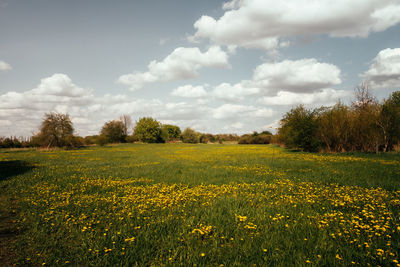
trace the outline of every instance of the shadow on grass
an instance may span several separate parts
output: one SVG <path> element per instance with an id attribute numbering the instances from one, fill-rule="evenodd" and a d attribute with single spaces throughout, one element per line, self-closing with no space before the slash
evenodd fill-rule
<path id="1" fill-rule="evenodd" d="M 14 161 L 0 161 L 0 181 L 2 181 L 11 178 L 11 177 L 25 173 L 35 168 L 28 163 L 29 162 L 17 160 L 12 160 Z"/>

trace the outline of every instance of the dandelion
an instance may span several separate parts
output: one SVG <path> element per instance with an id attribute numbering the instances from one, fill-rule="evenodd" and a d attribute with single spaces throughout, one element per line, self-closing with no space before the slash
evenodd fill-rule
<path id="1" fill-rule="evenodd" d="M 236 215 L 236 218 L 241 222 L 245 222 L 247 220 L 247 216 L 244 216 Z"/>
<path id="2" fill-rule="evenodd" d="M 132 238 L 127 238 L 126 237 L 125 242 L 134 242 L 135 241 L 135 237 L 130 237 Z"/>

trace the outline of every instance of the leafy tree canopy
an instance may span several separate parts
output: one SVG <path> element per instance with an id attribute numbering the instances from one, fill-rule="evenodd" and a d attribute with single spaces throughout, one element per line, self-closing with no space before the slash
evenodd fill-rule
<path id="1" fill-rule="evenodd" d="M 101 130 L 101 135 L 105 136 L 108 142 L 113 143 L 120 142 L 124 142 L 125 140 L 126 135 L 126 131 L 124 123 L 120 120 L 111 120 L 113 121 L 106 122 L 103 126 Z"/>
<path id="2" fill-rule="evenodd" d="M 42 146 L 53 147 L 58 147 L 67 146 L 71 145 L 71 142 L 73 135 L 74 130 L 72 122 L 68 114 L 64 114 L 52 112 L 50 113 L 46 113 L 42 122 L 38 136 L 39 136 L 39 141 Z"/>
<path id="3" fill-rule="evenodd" d="M 166 124 L 162 126 L 162 131 L 163 139 L 167 141 L 179 139 L 181 134 L 181 131 L 179 127 L 174 125 Z"/>
<path id="4" fill-rule="evenodd" d="M 134 129 L 134 134 L 139 140 L 140 141 L 147 143 L 160 143 L 165 142 L 165 141 L 162 136 L 162 130 L 161 123 L 154 119 L 150 117 L 145 117 L 138 120 Z"/>

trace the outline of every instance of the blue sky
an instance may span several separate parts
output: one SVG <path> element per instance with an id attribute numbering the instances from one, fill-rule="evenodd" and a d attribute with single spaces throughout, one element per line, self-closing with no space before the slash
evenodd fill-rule
<path id="1" fill-rule="evenodd" d="M 297 0 L 271 1 L 267 0 L 201 1 L 84 1 L 40 0 L 34 1 L 0 0 L 0 135 L 30 135 L 38 129 L 44 114 L 53 111 L 69 113 L 78 135 L 97 134 L 105 122 L 127 113 L 135 121 L 144 116 L 151 116 L 163 122 L 212 133 L 243 133 L 275 128 L 282 115 L 298 104 L 304 104 L 310 108 L 331 105 L 340 99 L 349 104 L 354 88 L 364 80 L 368 81 L 374 95 L 381 100 L 400 87 L 400 0 L 315 1 Z"/>

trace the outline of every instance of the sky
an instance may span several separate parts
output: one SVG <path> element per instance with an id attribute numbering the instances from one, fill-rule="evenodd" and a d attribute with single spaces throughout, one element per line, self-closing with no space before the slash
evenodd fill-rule
<path id="1" fill-rule="evenodd" d="M 69 113 L 74 125 L 75 133 L 82 136 L 98 134 L 105 122 L 119 118 L 123 114 L 130 115 L 134 122 L 143 117 L 152 117 L 163 123 L 178 125 L 182 130 L 188 127 L 207 133 L 234 133 L 241 134 L 266 130 L 274 132 L 285 113 L 301 103 L 310 108 L 335 105 L 339 100 L 348 104 L 354 100 L 354 88 L 365 81 L 377 99 L 381 101 L 400 88 L 400 0 L 281 0 L 238 0 L 228 1 L 204 0 L 200 1 L 178 0 L 115 1 L 99 0 L 0 0 L 0 136 L 29 136 L 37 132 L 45 114 L 51 112 Z"/>

